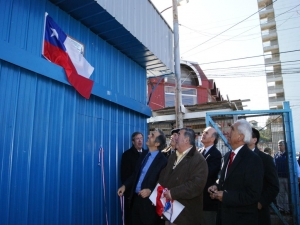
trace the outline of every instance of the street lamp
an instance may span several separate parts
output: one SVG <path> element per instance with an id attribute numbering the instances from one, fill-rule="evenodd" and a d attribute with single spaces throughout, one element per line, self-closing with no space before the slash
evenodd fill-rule
<path id="1" fill-rule="evenodd" d="M 184 4 L 189 2 L 189 0 L 178 0 L 177 3 L 178 1 L 177 6 L 185 5 Z M 174 6 L 171 6 L 166 8 L 160 12 L 161 14 L 165 11 L 173 7 Z"/>
<path id="2" fill-rule="evenodd" d="M 176 121 L 176 127 L 179 128 L 183 128 L 183 114 L 182 109 L 183 111 L 182 99 L 181 78 L 180 61 L 179 40 L 179 33 L 178 18 L 178 14 L 177 5 L 181 5 L 188 2 L 188 0 L 172 0 L 173 4 L 173 22 L 174 42 L 174 53 L 175 73 L 175 79 L 176 83 L 175 88 L 175 101 Z"/>

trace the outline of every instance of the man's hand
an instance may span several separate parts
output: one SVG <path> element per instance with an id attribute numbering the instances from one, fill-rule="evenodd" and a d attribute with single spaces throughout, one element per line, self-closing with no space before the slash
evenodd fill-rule
<path id="1" fill-rule="evenodd" d="M 211 193 L 216 193 L 214 192 L 218 191 L 218 189 L 216 185 L 213 185 L 208 188 L 208 193 L 213 194 Z"/>
<path id="2" fill-rule="evenodd" d="M 123 184 L 118 190 L 117 194 L 119 195 L 117 196 L 121 196 L 119 197 L 123 196 L 123 195 L 125 191 L 125 187 Z"/>
<path id="3" fill-rule="evenodd" d="M 210 197 L 213 199 L 217 199 L 222 202 L 223 195 L 223 191 L 215 191 L 215 193 L 211 193 Z"/>
<path id="4" fill-rule="evenodd" d="M 261 210 L 262 209 L 262 205 L 259 201 L 258 203 L 258 209 Z"/>
<path id="5" fill-rule="evenodd" d="M 151 190 L 149 189 L 145 189 L 141 190 L 138 194 L 139 195 L 143 198 L 147 198 L 146 197 L 150 196 L 151 192 Z"/>
<path id="6" fill-rule="evenodd" d="M 219 199 L 217 200 L 222 201 L 223 195 L 223 191 L 218 191 L 217 186 L 215 185 L 212 186 L 208 188 L 208 193 L 210 193 L 210 197 L 213 199 Z"/>
<path id="7" fill-rule="evenodd" d="M 170 190 L 168 190 L 164 192 L 164 195 L 166 199 L 172 200 L 172 196 L 171 195 Z"/>

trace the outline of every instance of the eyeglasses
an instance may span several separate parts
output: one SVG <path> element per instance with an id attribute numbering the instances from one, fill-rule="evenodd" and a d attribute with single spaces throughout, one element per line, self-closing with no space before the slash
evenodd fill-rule
<path id="1" fill-rule="evenodd" d="M 134 140 L 143 140 L 143 138 L 134 138 Z"/>

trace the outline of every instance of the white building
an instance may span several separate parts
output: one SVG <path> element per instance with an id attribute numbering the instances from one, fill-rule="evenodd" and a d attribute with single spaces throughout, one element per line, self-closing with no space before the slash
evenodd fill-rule
<path id="1" fill-rule="evenodd" d="M 300 141 L 298 137 L 300 136 L 300 96 L 299 92 L 300 78 L 300 12 L 299 0 L 286 0 L 282 1 L 278 0 L 258 0 L 259 15 L 261 24 L 261 29 L 263 49 L 265 55 L 266 77 L 268 86 L 269 102 L 269 109 L 281 109 L 283 101 L 289 101 L 292 110 L 293 118 L 295 145 L 296 151 L 300 151 Z"/>

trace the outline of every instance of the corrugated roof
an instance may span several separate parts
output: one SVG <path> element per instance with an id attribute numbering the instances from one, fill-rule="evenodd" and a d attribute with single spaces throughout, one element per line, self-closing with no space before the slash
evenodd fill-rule
<path id="1" fill-rule="evenodd" d="M 202 111 L 218 109 L 226 109 L 239 110 L 243 110 L 242 100 L 234 100 L 232 101 L 210 102 L 192 105 L 185 105 L 185 108 L 189 111 Z M 156 110 L 153 110 L 153 113 L 157 115 L 170 115 L 175 113 L 175 107 L 169 107 L 165 108 Z M 236 104 L 236 108 L 235 106 Z"/>
<path id="2" fill-rule="evenodd" d="M 96 34 L 144 68 L 146 68 L 149 75 L 156 76 L 172 73 L 173 67 L 173 57 L 172 44 L 173 36 L 171 30 L 152 4 L 147 0 L 134 0 L 129 2 L 122 0 L 98 1 L 92 0 L 48 0 L 59 7 L 74 18 L 83 24 Z"/>

